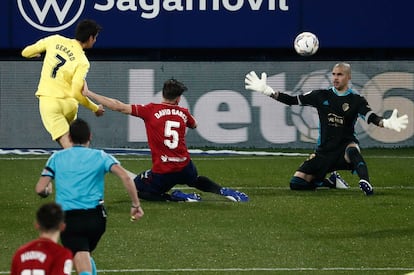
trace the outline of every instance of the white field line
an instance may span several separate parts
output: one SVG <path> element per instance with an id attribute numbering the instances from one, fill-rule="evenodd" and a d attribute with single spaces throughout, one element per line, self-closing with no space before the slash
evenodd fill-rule
<path id="1" fill-rule="evenodd" d="M 104 270 L 98 271 L 101 273 L 105 273 L 128 272 L 240 272 L 263 271 L 410 271 L 414 270 L 414 268 L 391 267 L 371 268 L 353 268 L 343 267 L 321 268 L 306 267 L 300 268 L 281 268 L 275 267 L 273 268 L 188 268 L 158 269 L 138 269 L 122 270 L 118 271 L 116 270 Z"/>
<path id="2" fill-rule="evenodd" d="M 247 156 L 239 157 L 231 157 L 227 156 L 223 157 L 199 157 L 195 156 L 195 161 L 200 161 L 204 160 L 208 161 L 215 160 L 241 160 L 264 159 L 269 159 L 269 156 L 257 156 L 245 157 Z M 274 186 L 262 187 L 255 186 L 249 187 L 244 186 L 242 187 L 233 187 L 233 188 L 245 190 L 288 190 L 290 187 L 278 187 Z M 47 160 L 49 156 L 35 156 L 31 157 L 0 157 L 0 160 L 11 160 L 9 161 L 18 160 Z M 397 190 L 401 189 L 410 190 L 414 189 L 414 186 L 375 186 L 375 190 L 388 190 Z M 391 159 L 389 158 L 398 159 L 414 159 L 414 156 L 368 156 L 364 158 L 373 158 L 371 159 L 380 158 L 384 158 Z M 135 159 L 131 158 L 116 157 L 118 160 L 123 161 L 134 160 L 138 161 L 142 159 L 146 160 L 150 159 L 150 156 L 141 156 Z M 190 189 L 195 189 L 190 187 L 180 186 L 180 188 L 185 190 Z M 283 156 L 285 159 L 286 157 L 293 158 L 302 158 L 304 157 L 292 156 Z M 350 189 L 354 189 L 351 186 Z M 355 189 L 359 189 L 356 186 Z"/>
<path id="3" fill-rule="evenodd" d="M 253 160 L 251 159 L 258 160 L 263 160 L 263 159 L 267 160 L 270 158 L 275 156 L 255 156 L 244 156 L 242 157 L 230 156 L 210 157 L 192 156 L 193 160 L 199 161 L 206 160 L 204 161 L 215 160 Z M 3 157 L 2 158 L 0 154 L 0 160 L 47 160 L 50 155 L 39 156 L 23 157 Z M 371 159 L 414 159 L 414 156 L 377 156 L 373 155 L 371 156 L 364 156 L 364 158 Z M 132 156 L 127 158 L 122 156 L 117 156 L 116 154 L 112 154 L 120 161 L 135 160 L 147 160 L 151 158 L 150 156 L 140 156 L 133 158 Z M 278 157 L 303 159 L 303 157 L 306 157 L 310 154 L 301 154 L 303 155 L 287 156 L 277 156 Z"/>
<path id="4" fill-rule="evenodd" d="M 278 186 L 269 186 L 265 187 L 255 186 L 242 186 L 236 187 L 238 186 L 233 186 L 230 188 L 235 189 L 243 191 L 241 190 L 290 190 L 289 186 L 284 187 Z M 414 190 L 414 186 L 374 186 L 375 191 L 376 190 Z M 195 188 L 182 185 L 180 185 L 176 187 L 178 188 L 176 189 L 185 190 L 195 190 Z M 359 186 L 352 187 L 352 186 L 348 189 L 344 190 L 346 193 L 346 190 L 358 189 L 359 191 Z"/>
<path id="5" fill-rule="evenodd" d="M 98 269 L 98 274 L 126 273 L 131 273 L 131 274 L 143 272 L 208 272 L 244 272 L 261 271 L 265 272 L 270 271 L 339 271 L 337 272 L 344 271 L 413 271 L 414 267 L 365 267 L 361 268 L 355 267 L 323 267 L 319 268 L 311 267 L 286 268 L 278 267 L 262 268 L 258 267 L 259 268 L 182 268 L 160 269 L 123 269 L 101 270 Z M 0 274 L 9 274 L 9 271 L 0 271 Z"/>

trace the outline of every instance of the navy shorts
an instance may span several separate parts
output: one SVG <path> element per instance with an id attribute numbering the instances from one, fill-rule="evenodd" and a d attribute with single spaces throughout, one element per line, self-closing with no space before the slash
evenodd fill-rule
<path id="1" fill-rule="evenodd" d="M 179 184 L 193 186 L 196 180 L 198 175 L 197 170 L 195 166 L 191 160 L 186 167 L 182 170 L 178 172 L 163 174 L 153 173 L 150 169 L 138 175 L 134 180 L 138 192 L 146 192 L 156 194 L 163 194 L 169 191 L 175 186 Z"/>

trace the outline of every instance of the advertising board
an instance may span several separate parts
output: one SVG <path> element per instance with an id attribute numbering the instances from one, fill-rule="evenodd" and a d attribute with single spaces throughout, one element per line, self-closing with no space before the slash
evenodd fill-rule
<path id="1" fill-rule="evenodd" d="M 68 0 L 64 1 L 52 0 L 3 0 L 0 10 L 1 36 L 0 48 L 7 49 L 21 48 L 45 36 L 55 33 L 73 37 L 77 20 L 85 18 L 93 18 L 105 28 L 96 45 L 97 48 L 107 49 L 122 48 L 291 48 L 295 36 L 302 31 L 310 31 L 316 33 L 320 39 L 322 48 L 414 48 L 414 36 L 407 35 L 411 30 L 411 25 L 408 21 L 414 8 L 414 1 L 363 0 L 348 0 L 337 7 L 327 0 L 312 1 L 308 0 L 87 0 Z"/>

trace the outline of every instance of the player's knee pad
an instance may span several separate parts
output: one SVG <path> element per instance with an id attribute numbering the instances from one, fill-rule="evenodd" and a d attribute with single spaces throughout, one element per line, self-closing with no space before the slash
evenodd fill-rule
<path id="1" fill-rule="evenodd" d="M 293 176 L 290 181 L 290 189 L 293 190 L 309 190 L 314 189 L 313 185 L 308 182 L 304 179 L 296 176 Z"/>

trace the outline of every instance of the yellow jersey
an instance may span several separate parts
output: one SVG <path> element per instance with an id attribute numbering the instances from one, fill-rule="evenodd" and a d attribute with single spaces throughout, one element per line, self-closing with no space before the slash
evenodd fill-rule
<path id="1" fill-rule="evenodd" d="M 88 72 L 90 65 L 81 45 L 76 39 L 70 39 L 60 35 L 52 35 L 39 40 L 35 43 L 24 48 L 22 52 L 22 56 L 28 58 L 35 57 L 46 51 L 44 59 L 37 91 L 35 96 L 44 96 L 58 98 L 75 98 L 81 104 L 94 112 L 98 111 L 98 106 L 89 99 L 81 94 L 86 76 Z"/>

